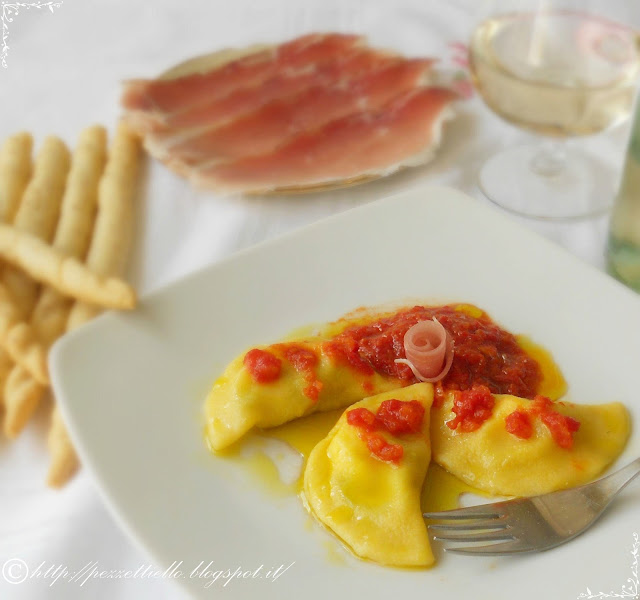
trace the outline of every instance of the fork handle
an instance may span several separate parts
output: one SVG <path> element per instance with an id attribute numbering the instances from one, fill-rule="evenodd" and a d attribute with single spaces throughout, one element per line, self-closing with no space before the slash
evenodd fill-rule
<path id="1" fill-rule="evenodd" d="M 638 458 L 633 461 L 621 469 L 604 478 L 600 481 L 601 485 L 606 485 L 607 492 L 614 494 L 618 492 L 640 474 L 640 458 Z"/>

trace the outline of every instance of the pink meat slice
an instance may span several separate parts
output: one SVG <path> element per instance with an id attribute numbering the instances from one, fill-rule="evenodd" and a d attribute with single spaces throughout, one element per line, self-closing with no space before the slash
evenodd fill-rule
<path id="1" fill-rule="evenodd" d="M 406 364 L 410 367 L 416 378 L 420 381 L 433 383 L 441 380 L 446 376 L 451 367 L 454 354 L 454 343 L 451 336 L 434 317 L 433 320 L 420 321 L 408 329 L 403 340 L 406 359 L 397 359 L 393 362 Z"/>
<path id="2" fill-rule="evenodd" d="M 314 68 L 288 74 L 278 74 L 268 79 L 259 85 L 238 89 L 223 97 L 194 106 L 187 110 L 168 114 L 153 112 L 145 113 L 145 122 L 135 127 L 143 133 L 153 131 L 153 144 L 163 144 L 173 139 L 184 136 L 185 132 L 200 129 L 216 127 L 239 116 L 253 111 L 270 101 L 295 95 L 313 86 L 323 86 L 341 84 L 355 77 L 373 70 L 380 69 L 400 61 L 397 55 L 364 48 L 339 58 L 332 62 L 319 64 Z M 136 119 L 139 124 L 141 119 Z"/>
<path id="3" fill-rule="evenodd" d="M 389 102 L 395 97 L 424 83 L 424 78 L 430 67 L 431 60 L 401 60 L 394 65 L 367 74 L 344 84 L 332 87 L 313 87 L 295 96 L 273 102 L 220 128 L 215 128 L 172 145 L 168 150 L 172 159 L 191 164 L 203 162 L 225 161 L 248 156 L 266 154 L 292 138 L 308 130 L 314 130 L 332 121 L 363 111 L 375 111 Z"/>
<path id="4" fill-rule="evenodd" d="M 362 40 L 359 36 L 342 34 L 310 34 L 283 44 L 273 49 L 256 53 L 228 63 L 221 67 L 205 73 L 194 74 L 169 80 L 135 80 L 126 82 L 122 102 L 123 108 L 134 111 L 157 111 L 170 112 L 182 110 L 199 103 L 224 96 L 238 88 L 257 85 L 285 69 L 295 70 L 307 67 L 311 64 L 332 60 L 357 44 Z"/>
<path id="5" fill-rule="evenodd" d="M 413 164 L 417 156 L 431 149 L 437 141 L 445 109 L 457 96 L 450 89 L 432 87 L 413 90 L 401 95 L 377 112 L 364 112 L 334 121 L 315 131 L 304 133 L 290 142 L 265 155 L 242 158 L 235 161 L 192 169 L 186 173 L 197 184 L 227 192 L 257 192 L 284 187 L 313 184 L 382 172 L 388 173 L 408 162 Z"/>

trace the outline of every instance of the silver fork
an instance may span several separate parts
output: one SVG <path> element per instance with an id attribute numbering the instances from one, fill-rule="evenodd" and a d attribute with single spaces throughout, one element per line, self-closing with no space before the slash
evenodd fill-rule
<path id="1" fill-rule="evenodd" d="M 527 498 L 523 498 L 441 512 L 424 513 L 425 519 L 453 521 L 453 523 L 428 524 L 429 531 L 434 535 L 434 539 L 448 543 L 473 542 L 473 545 L 445 546 L 446 551 L 472 555 L 500 555 L 544 551 L 560 545 L 576 537 L 590 527 L 608 507 L 615 496 L 633 479 L 640 473 L 640 457 L 615 473 L 583 486 Z M 493 542 L 477 546 L 476 542 Z"/>

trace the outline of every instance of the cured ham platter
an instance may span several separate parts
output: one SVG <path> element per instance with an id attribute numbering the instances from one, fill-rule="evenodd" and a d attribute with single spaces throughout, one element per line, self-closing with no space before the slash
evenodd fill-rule
<path id="1" fill-rule="evenodd" d="M 363 182 L 430 161 L 440 141 L 444 122 L 454 114 L 451 107 L 457 96 L 452 90 L 433 84 L 433 58 L 407 58 L 392 51 L 370 47 L 362 36 L 332 33 L 306 35 L 276 46 L 254 46 L 241 50 L 223 50 L 178 65 L 159 78 L 125 81 L 122 102 L 127 123 L 143 138 L 146 151 L 197 186 L 222 192 L 251 194 L 324 189 Z"/>

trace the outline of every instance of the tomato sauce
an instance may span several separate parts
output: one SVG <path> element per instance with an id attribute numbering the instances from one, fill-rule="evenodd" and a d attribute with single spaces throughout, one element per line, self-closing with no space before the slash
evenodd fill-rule
<path id="1" fill-rule="evenodd" d="M 402 445 L 389 443 L 380 435 L 370 433 L 366 433 L 364 437 L 368 448 L 372 455 L 373 455 L 385 462 L 391 462 L 397 464 L 402 459 L 404 450 Z"/>
<path id="2" fill-rule="evenodd" d="M 317 353 L 300 344 L 289 343 L 271 345 L 270 351 L 259 349 L 251 349 L 244 357 L 243 364 L 255 382 L 263 384 L 270 383 L 278 380 L 281 374 L 282 364 L 283 359 L 290 363 L 296 371 L 303 376 L 308 385 L 304 388 L 303 393 L 315 403 L 324 384 L 316 377 L 316 370 L 319 360 Z M 277 356 L 274 352 L 280 355 L 282 359 Z"/>
<path id="3" fill-rule="evenodd" d="M 279 378 L 281 370 L 281 360 L 270 352 L 260 349 L 251 349 L 244 357 L 243 363 L 252 378 L 256 383 L 265 384 L 275 381 Z"/>
<path id="4" fill-rule="evenodd" d="M 454 340 L 454 355 L 452 367 L 443 381 L 443 390 L 468 390 L 475 384 L 485 385 L 494 393 L 510 394 L 533 399 L 542 380 L 542 372 L 538 363 L 519 346 L 514 335 L 499 327 L 484 313 L 477 317 L 450 306 L 428 307 L 416 306 L 365 325 L 350 327 L 323 345 L 323 350 L 339 363 L 347 365 L 365 374 L 377 373 L 399 379 L 409 385 L 417 381 L 412 371 L 407 365 L 395 363 L 395 359 L 405 358 L 404 337 L 407 330 L 419 321 L 437 318 Z"/>
<path id="5" fill-rule="evenodd" d="M 529 439 L 533 433 L 533 429 L 529 415 L 527 411 L 516 410 L 508 415 L 505 420 L 505 427 L 508 432 L 522 439 Z"/>
<path id="6" fill-rule="evenodd" d="M 498 326 L 482 310 L 473 315 L 452 305 L 430 307 L 416 306 L 366 324 L 347 327 L 344 331 L 321 345 L 321 351 L 337 364 L 344 365 L 366 376 L 376 373 L 398 379 L 401 384 L 406 385 L 418 382 L 411 370 L 406 364 L 398 364 L 394 360 L 405 358 L 404 337 L 407 330 L 420 321 L 436 318 L 452 337 L 454 344 L 454 356 L 452 366 L 445 378 L 435 386 L 434 406 L 440 406 L 446 392 L 452 390 L 469 390 L 475 385 L 484 385 L 493 393 L 510 394 L 533 399 L 542 381 L 542 372 L 538 362 L 520 347 L 514 335 Z M 280 343 L 270 347 L 277 355 L 264 350 L 254 349 L 247 353 L 244 363 L 254 380 L 259 383 L 267 383 L 277 380 L 281 373 L 281 357 L 303 376 L 308 385 L 304 389 L 304 394 L 316 403 L 323 386 L 316 373 L 319 357 L 318 352 L 296 343 Z M 373 389 L 371 382 L 365 379 L 362 390 L 370 394 Z"/>
<path id="7" fill-rule="evenodd" d="M 377 427 L 377 422 L 376 415 L 367 408 L 360 407 L 347 411 L 347 423 L 364 431 L 374 431 Z"/>
<path id="8" fill-rule="evenodd" d="M 293 366 L 295 370 L 303 376 L 308 385 L 304 388 L 303 393 L 314 402 L 317 402 L 319 394 L 322 389 L 323 385 L 316 375 L 316 370 L 319 360 L 317 353 L 299 344 L 291 343 L 285 343 L 272 346 L 282 352 L 283 357 Z"/>
<path id="9" fill-rule="evenodd" d="M 535 415 L 538 415 L 543 423 L 549 430 L 556 444 L 562 448 L 570 450 L 573 446 L 573 434 L 579 430 L 580 426 L 580 422 L 570 417 L 564 415 L 553 409 L 553 402 L 548 398 L 541 396 L 535 396 L 530 412 Z"/>
<path id="10" fill-rule="evenodd" d="M 467 390 L 454 392 L 452 411 L 456 416 L 451 420 L 446 422 L 447 426 L 453 430 L 459 429 L 462 432 L 471 432 L 477 430 L 485 421 L 491 417 L 495 401 L 490 389 L 484 385 L 474 385 L 471 389 Z"/>
<path id="11" fill-rule="evenodd" d="M 403 455 L 403 445 L 390 443 L 375 431 L 382 430 L 396 436 L 412 433 L 417 433 L 421 431 L 425 410 L 423 405 L 418 400 L 404 401 L 391 399 L 382 402 L 375 413 L 364 407 L 360 407 L 347 411 L 347 422 L 360 430 L 359 436 L 367 445 L 370 452 L 382 461 L 398 463 Z"/>
<path id="12" fill-rule="evenodd" d="M 507 416 L 505 423 L 506 430 L 516 436 L 525 439 L 531 438 L 532 432 L 531 417 L 539 417 L 544 425 L 548 428 L 555 443 L 562 448 L 570 450 L 573 446 L 573 435 L 580 429 L 580 422 L 570 417 L 561 414 L 553 408 L 554 404 L 550 399 L 537 394 L 527 411 L 517 410 Z"/>
<path id="13" fill-rule="evenodd" d="M 376 417 L 382 428 L 394 435 L 399 435 L 407 433 L 418 433 L 421 429 L 424 416 L 425 410 L 422 404 L 416 400 L 408 401 L 402 401 L 395 399 L 391 399 L 382 402 L 377 411 Z"/>

